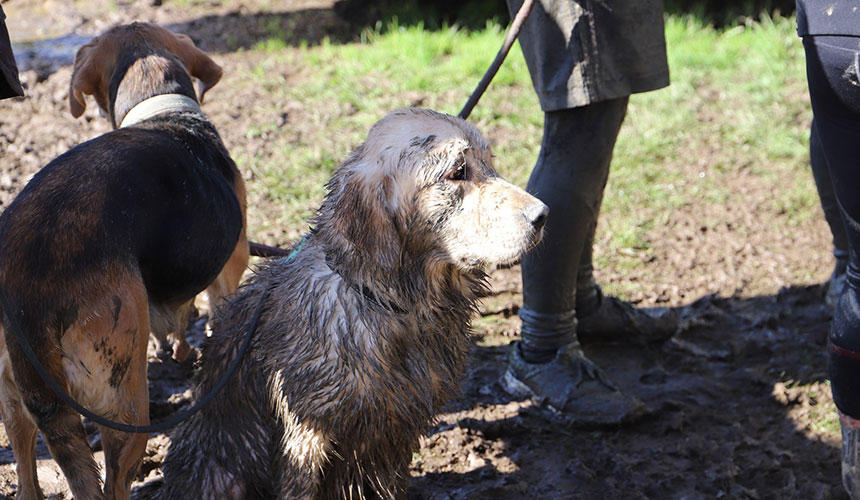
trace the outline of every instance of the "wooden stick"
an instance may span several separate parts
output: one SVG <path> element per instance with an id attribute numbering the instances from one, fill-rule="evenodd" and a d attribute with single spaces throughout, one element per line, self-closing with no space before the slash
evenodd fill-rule
<path id="1" fill-rule="evenodd" d="M 524 1 L 512 22 L 509 28 L 502 46 L 498 52 L 494 60 L 481 80 L 458 115 L 462 119 L 466 120 L 480 98 L 486 90 L 490 82 L 495 75 L 504 60 L 517 37 L 524 22 L 530 13 L 535 0 L 524 0 Z"/>

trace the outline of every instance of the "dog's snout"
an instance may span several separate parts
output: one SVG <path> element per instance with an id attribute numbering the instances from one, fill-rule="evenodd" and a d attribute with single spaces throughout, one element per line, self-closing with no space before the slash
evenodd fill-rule
<path id="1" fill-rule="evenodd" d="M 545 224 L 550 209 L 542 202 L 538 202 L 525 209 L 525 215 L 536 231 L 540 231 Z"/>

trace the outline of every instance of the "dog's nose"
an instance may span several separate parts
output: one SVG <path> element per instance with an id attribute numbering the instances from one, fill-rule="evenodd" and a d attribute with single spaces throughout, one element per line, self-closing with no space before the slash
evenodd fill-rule
<path id="1" fill-rule="evenodd" d="M 525 209 L 524 215 L 536 231 L 540 231 L 545 224 L 550 209 L 542 202 L 538 202 Z"/>

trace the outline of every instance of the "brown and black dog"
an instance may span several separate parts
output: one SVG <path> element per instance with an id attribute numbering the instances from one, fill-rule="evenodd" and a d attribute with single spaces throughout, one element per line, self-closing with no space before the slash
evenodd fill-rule
<path id="1" fill-rule="evenodd" d="M 70 111 L 76 119 L 83 114 L 86 104 L 84 94 L 93 96 L 104 115 L 110 118 L 115 129 L 132 126 L 143 120 L 171 109 L 178 111 L 199 111 L 198 103 L 191 97 L 180 93 L 168 93 L 171 77 L 170 72 L 178 69 L 164 67 L 166 88 L 154 91 L 160 84 L 159 75 L 152 80 L 152 71 L 143 72 L 132 69 L 126 74 L 120 74 L 118 78 L 124 78 L 126 89 L 124 93 L 110 94 L 110 79 L 115 76 L 115 62 L 122 58 L 132 58 L 133 64 L 143 68 L 154 63 L 156 76 L 160 65 L 164 65 L 163 61 L 152 60 L 145 47 L 149 39 L 171 49 L 186 67 L 187 71 L 200 82 L 200 101 L 206 92 L 219 81 L 222 73 L 221 68 L 195 46 L 187 35 L 173 33 L 154 25 L 142 22 L 116 28 L 94 39 L 79 49 L 76 55 L 69 100 Z M 220 304 L 225 296 L 235 291 L 248 264 L 249 248 L 244 228 L 246 206 L 245 187 L 241 176 L 236 176 L 235 193 L 241 205 L 243 216 L 243 228 L 234 251 L 221 273 L 206 289 L 211 309 Z M 184 361 L 190 352 L 184 333 L 187 320 L 193 309 L 193 302 L 189 302 L 178 311 L 159 311 L 151 316 L 152 332 L 158 340 L 161 353 L 171 353 L 177 361 Z M 138 48 L 128 45 L 117 44 L 118 37 L 129 37 L 136 32 L 143 35 L 137 41 L 144 45 Z M 144 50 L 143 57 L 118 52 L 130 50 L 135 53 Z M 174 340 L 172 348 L 167 344 L 167 335 L 172 335 Z M 139 96 L 148 94 L 153 96 L 141 101 Z"/>
<path id="2" fill-rule="evenodd" d="M 77 499 L 127 498 L 148 436 L 100 428 L 106 464 L 104 491 L 79 415 L 55 396 L 22 354 L 21 340 L 28 342 L 53 379 L 76 400 L 97 414 L 128 424 L 145 425 L 149 420 L 146 349 L 150 330 L 160 336 L 182 329 L 191 299 L 209 285 L 217 298 L 234 289 L 248 261 L 248 246 L 245 236 L 245 191 L 243 181 L 214 127 L 200 111 L 191 78 L 201 81 L 201 96 L 221 78 L 221 68 L 184 36 L 150 24 L 137 23 L 112 28 L 82 47 L 76 55 L 69 104 L 74 117 L 85 111 L 85 94 L 92 96 L 118 129 L 79 145 L 53 160 L 34 176 L 0 218 L 0 309 L 5 340 L 0 357 L 0 409 L 17 461 L 19 499 L 43 498 L 36 478 L 35 443 L 40 430 Z"/>

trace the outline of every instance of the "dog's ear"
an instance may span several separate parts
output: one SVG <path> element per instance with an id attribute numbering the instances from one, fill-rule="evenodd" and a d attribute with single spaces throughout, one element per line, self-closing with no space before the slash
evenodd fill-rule
<path id="1" fill-rule="evenodd" d="M 383 273 L 394 273 L 398 271 L 401 263 L 401 246 L 394 218 L 387 203 L 385 182 L 378 183 L 354 172 L 346 172 L 342 169 L 335 176 L 331 184 L 329 219 L 327 223 L 352 246 L 354 251 L 361 256 L 360 261 L 375 262 L 378 267 L 377 271 Z"/>
<path id="2" fill-rule="evenodd" d="M 184 64 L 190 75 L 198 79 L 200 83 L 198 90 L 198 101 L 202 103 L 206 92 L 218 82 L 222 76 L 223 72 L 221 67 L 204 52 L 195 46 L 191 38 L 183 34 L 174 34 L 176 41 L 175 54 Z"/>
<path id="3" fill-rule="evenodd" d="M 103 63 L 98 56 L 96 48 L 100 39 L 96 37 L 79 49 L 76 53 L 70 85 L 69 100 L 70 112 L 74 118 L 80 117 L 84 112 L 86 108 L 85 94 L 97 96 L 100 89 L 106 85 L 104 80 Z"/>

